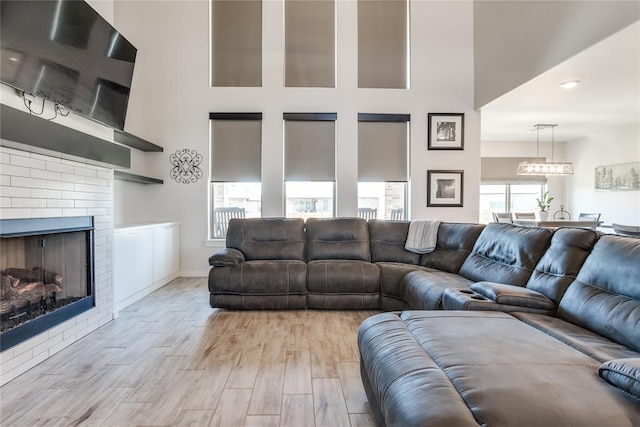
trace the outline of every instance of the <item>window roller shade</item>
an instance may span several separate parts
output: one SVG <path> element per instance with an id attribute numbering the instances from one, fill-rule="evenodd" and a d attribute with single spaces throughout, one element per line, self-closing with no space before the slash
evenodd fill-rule
<path id="1" fill-rule="evenodd" d="M 358 88 L 407 88 L 408 52 L 408 25 L 407 0 L 358 0 Z"/>
<path id="2" fill-rule="evenodd" d="M 358 182 L 383 182 L 387 181 L 402 182 L 407 181 L 408 173 L 407 132 L 408 126 L 407 122 L 387 122 L 359 121 L 358 126 Z"/>
<path id="3" fill-rule="evenodd" d="M 335 181 L 335 121 L 331 120 L 319 121 L 285 120 L 285 181 Z"/>
<path id="4" fill-rule="evenodd" d="M 261 182 L 261 120 L 211 120 L 211 139 L 212 143 L 211 156 L 211 179 L 215 182 Z"/>
<path id="5" fill-rule="evenodd" d="M 331 0 L 285 0 L 285 87 L 335 87 L 335 2 Z"/>
<path id="6" fill-rule="evenodd" d="M 220 87 L 260 87 L 262 83 L 262 4 L 261 0 L 213 0 L 211 4 L 211 57 L 212 85 Z"/>

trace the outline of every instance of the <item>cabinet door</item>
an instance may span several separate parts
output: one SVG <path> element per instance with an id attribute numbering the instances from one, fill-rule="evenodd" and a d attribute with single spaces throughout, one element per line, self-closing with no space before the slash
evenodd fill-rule
<path id="1" fill-rule="evenodd" d="M 131 296 L 149 286 L 153 284 L 153 237 L 152 230 L 141 230 L 114 233 L 114 246 L 113 250 L 114 266 L 114 302 L 117 303 Z"/>
<path id="2" fill-rule="evenodd" d="M 179 227 L 175 225 L 156 228 L 153 231 L 153 258 L 154 262 L 153 269 L 153 282 L 156 283 L 168 277 L 173 274 L 178 272 L 179 268 Z"/>

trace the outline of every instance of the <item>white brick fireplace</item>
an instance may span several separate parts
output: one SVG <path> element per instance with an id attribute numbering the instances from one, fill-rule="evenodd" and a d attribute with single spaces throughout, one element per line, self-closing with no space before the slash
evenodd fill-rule
<path id="1" fill-rule="evenodd" d="M 40 334 L 0 353 L 0 384 L 4 384 L 111 320 L 113 316 L 112 267 L 112 244 L 114 225 L 113 200 L 114 169 L 55 157 L 42 155 L 0 146 L 0 219 L 7 219 L 85 216 L 94 216 L 95 236 L 95 307 Z"/>

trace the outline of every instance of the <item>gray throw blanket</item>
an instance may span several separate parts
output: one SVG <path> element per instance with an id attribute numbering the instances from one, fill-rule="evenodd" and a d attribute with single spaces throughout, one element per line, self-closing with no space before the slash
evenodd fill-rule
<path id="1" fill-rule="evenodd" d="M 430 253 L 434 251 L 436 246 L 438 229 L 441 222 L 440 220 L 415 220 L 410 223 L 407 237 L 405 245 L 405 249 L 408 251 L 420 254 Z"/>

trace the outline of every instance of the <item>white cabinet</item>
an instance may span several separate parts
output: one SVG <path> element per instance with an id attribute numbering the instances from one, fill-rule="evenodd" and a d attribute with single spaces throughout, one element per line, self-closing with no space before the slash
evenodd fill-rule
<path id="1" fill-rule="evenodd" d="M 116 228 L 114 232 L 113 259 L 113 286 L 114 314 L 176 278 L 179 272 L 179 225 L 175 223 L 160 223 Z"/>

